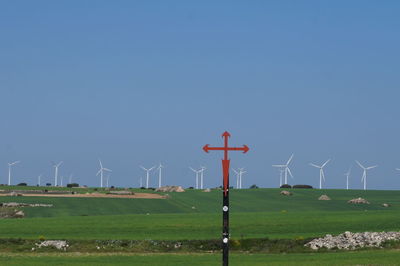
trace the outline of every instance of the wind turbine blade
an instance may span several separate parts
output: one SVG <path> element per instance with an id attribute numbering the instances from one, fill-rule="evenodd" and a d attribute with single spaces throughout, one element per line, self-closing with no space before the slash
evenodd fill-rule
<path id="1" fill-rule="evenodd" d="M 321 167 L 322 168 L 328 163 L 330 163 L 328 162 L 332 159 L 328 159 Z"/>
<path id="2" fill-rule="evenodd" d="M 235 174 L 239 174 L 240 173 L 235 170 L 235 169 L 231 169 L 233 170 Z"/>
<path id="3" fill-rule="evenodd" d="M 286 167 L 288 168 L 286 168 L 288 172 L 291 177 L 292 179 L 293 177 L 293 176 L 291 172 L 290 168 Z"/>
<path id="4" fill-rule="evenodd" d="M 376 166 L 373 166 L 366 168 L 368 170 L 378 167 L 378 165 L 374 165 Z"/>
<path id="5" fill-rule="evenodd" d="M 400 171 L 400 168 L 396 168 L 395 170 Z"/>
<path id="6" fill-rule="evenodd" d="M 312 163 L 309 163 L 309 165 L 317 168 L 321 168 L 321 167 Z"/>
<path id="7" fill-rule="evenodd" d="M 145 171 L 149 170 L 143 167 L 143 166 L 138 166 L 141 168 Z"/>
<path id="8" fill-rule="evenodd" d="M 97 176 L 101 173 L 102 169 L 101 169 L 97 172 L 96 176 Z"/>
<path id="9" fill-rule="evenodd" d="M 191 167 L 188 167 L 194 172 L 196 172 L 196 170 Z"/>
<path id="10" fill-rule="evenodd" d="M 101 168 L 103 168 L 103 166 L 101 160 L 99 158 L 99 163 Z"/>
<path id="11" fill-rule="evenodd" d="M 103 168 L 103 170 L 110 172 L 112 172 L 112 170 L 107 168 Z"/>
<path id="12" fill-rule="evenodd" d="M 156 166 L 154 166 L 150 168 L 149 171 L 153 170 L 155 167 Z"/>
<path id="13" fill-rule="evenodd" d="M 286 165 L 290 165 L 289 164 L 293 158 L 294 154 L 292 154 L 286 164 Z"/>
<path id="14" fill-rule="evenodd" d="M 362 169 L 366 169 L 365 168 L 360 162 L 356 160 L 356 162 Z"/>
<path id="15" fill-rule="evenodd" d="M 272 165 L 272 167 L 278 167 L 282 168 L 286 166 L 287 165 Z"/>

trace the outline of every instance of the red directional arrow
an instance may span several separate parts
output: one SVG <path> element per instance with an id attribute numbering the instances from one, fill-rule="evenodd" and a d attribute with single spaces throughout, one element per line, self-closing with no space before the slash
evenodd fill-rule
<path id="1" fill-rule="evenodd" d="M 229 147 L 228 144 L 228 140 L 230 136 L 231 136 L 229 132 L 225 131 L 222 135 L 224 139 L 224 147 L 209 147 L 209 144 L 205 145 L 203 148 L 204 151 L 208 153 L 211 150 L 219 150 L 224 151 L 224 159 L 222 160 L 223 166 L 223 181 L 224 193 L 226 194 L 228 189 L 229 183 L 229 166 L 228 151 L 243 151 L 243 153 L 245 153 L 249 151 L 249 147 L 246 145 L 241 146 L 243 147 Z"/>

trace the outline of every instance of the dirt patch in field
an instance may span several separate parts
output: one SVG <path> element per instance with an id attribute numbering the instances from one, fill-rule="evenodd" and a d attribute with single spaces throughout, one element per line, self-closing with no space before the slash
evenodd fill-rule
<path id="1" fill-rule="evenodd" d="M 134 198 L 155 199 L 163 199 L 167 198 L 167 196 L 158 194 L 148 193 L 136 193 L 132 195 L 119 195 L 111 194 L 95 193 L 92 193 L 88 194 L 22 194 L 22 196 L 31 197 L 58 197 L 79 198 Z M 4 194 L 0 194 L 0 196 L 8 196 L 10 195 Z"/>

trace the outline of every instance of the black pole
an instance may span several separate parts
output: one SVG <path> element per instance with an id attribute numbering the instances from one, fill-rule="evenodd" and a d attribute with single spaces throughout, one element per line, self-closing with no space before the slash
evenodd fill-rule
<path id="1" fill-rule="evenodd" d="M 229 256 L 229 180 L 227 186 L 227 192 L 223 191 L 223 222 L 222 243 L 223 254 L 222 258 L 223 262 L 222 265 L 224 266 L 228 266 Z"/>

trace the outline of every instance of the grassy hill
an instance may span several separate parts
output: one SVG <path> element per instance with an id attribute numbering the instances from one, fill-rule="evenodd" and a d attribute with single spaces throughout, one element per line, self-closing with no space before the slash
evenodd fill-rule
<path id="1" fill-rule="evenodd" d="M 110 198 L 65 198 L 35 197 L 0 197 L 0 202 L 8 202 L 13 201 L 31 203 L 40 203 L 53 204 L 54 208 L 24 208 L 27 217 L 85 216 L 101 215 L 141 214 L 185 213 L 221 213 L 221 191 L 214 190 L 208 193 L 195 190 L 190 190 L 183 193 L 169 193 L 170 199 L 132 199 Z M 376 210 L 389 211 L 400 210 L 400 191 L 379 191 L 347 190 L 316 190 L 292 189 L 293 196 L 283 196 L 279 194 L 280 189 L 247 189 L 243 190 L 232 190 L 230 194 L 231 204 L 230 208 L 232 212 L 276 212 L 285 211 L 290 212 L 341 211 Z M 348 200 L 357 197 L 363 197 L 370 201 L 371 205 L 355 205 L 347 204 Z M 317 201 L 318 197 L 323 194 L 327 194 L 333 200 L 329 201 Z M 391 208 L 382 208 L 381 203 L 391 203 Z"/>
<path id="2" fill-rule="evenodd" d="M 49 239 L 61 238 L 66 239 L 212 239 L 219 238 L 221 226 L 221 191 L 204 192 L 191 190 L 183 193 L 169 193 L 170 199 L 64 198 L 32 197 L 0 197 L 1 202 L 14 201 L 32 203 L 50 203 L 55 205 L 51 208 L 24 208 L 28 218 L 16 220 L 0 220 L 0 238 L 15 237 L 35 239 L 42 235 Z M 294 196 L 282 196 L 279 189 L 256 189 L 254 190 L 232 190 L 231 195 L 231 233 L 233 238 L 257 238 L 261 237 L 278 238 L 296 238 L 320 236 L 328 233 L 337 234 L 347 230 L 352 231 L 379 231 L 400 230 L 400 191 L 316 190 L 291 190 Z M 362 197 L 370 201 L 371 205 L 355 205 L 347 204 L 348 199 Z M 331 197 L 332 201 L 318 201 L 317 199 L 323 193 Z M 392 204 L 388 209 L 380 205 L 385 202 Z"/>

